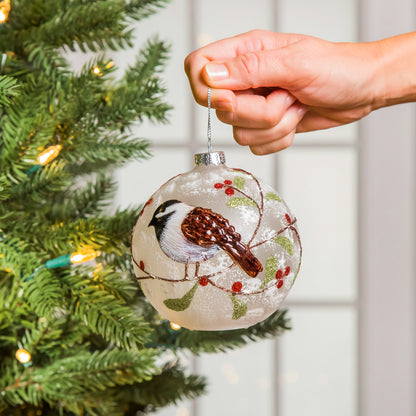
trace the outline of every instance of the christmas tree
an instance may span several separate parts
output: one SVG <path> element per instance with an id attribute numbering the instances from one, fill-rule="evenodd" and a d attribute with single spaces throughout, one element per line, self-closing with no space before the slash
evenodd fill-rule
<path id="1" fill-rule="evenodd" d="M 108 207 L 115 189 L 111 168 L 149 157 L 148 141 L 133 136 L 131 124 L 145 119 L 166 123 L 169 106 L 165 103 L 161 71 L 168 54 L 167 44 L 157 39 L 149 40 L 139 52 L 136 62 L 119 78 L 113 77 L 117 64 L 107 57 L 110 51 L 133 47 L 132 20 L 140 20 L 155 12 L 165 1 L 158 0 L 3 0 L 0 6 L 0 415 L 128 415 L 145 414 L 185 398 L 193 398 L 204 393 L 206 382 L 202 376 L 189 374 L 179 363 L 179 351 L 216 352 L 242 346 L 251 341 L 274 336 L 288 326 L 284 313 L 276 313 L 265 321 L 248 329 L 223 332 L 203 332 L 173 329 L 168 321 L 162 319 L 147 301 L 134 277 L 130 252 L 131 232 L 141 206 L 110 212 Z M 65 50 L 80 50 L 93 56 L 78 73 L 72 70 L 65 57 Z"/>

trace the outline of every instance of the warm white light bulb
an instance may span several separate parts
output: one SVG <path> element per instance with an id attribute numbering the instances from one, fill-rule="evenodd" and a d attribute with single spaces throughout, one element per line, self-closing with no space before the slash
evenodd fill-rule
<path id="1" fill-rule="evenodd" d="M 4 0 L 0 2 L 0 24 L 5 23 L 8 17 L 10 10 L 10 0 Z"/>
<path id="2" fill-rule="evenodd" d="M 101 75 L 101 71 L 99 67 L 98 66 L 94 66 L 92 70 L 92 72 L 96 75 Z"/>
<path id="3" fill-rule="evenodd" d="M 30 362 L 31 358 L 31 357 L 30 353 L 26 350 L 22 348 L 21 348 L 16 351 L 16 356 L 17 360 L 23 364 Z"/>
<path id="4" fill-rule="evenodd" d="M 79 252 L 72 253 L 70 259 L 73 264 L 77 264 L 85 262 L 90 261 L 96 258 L 99 253 L 91 248 L 87 248 L 83 249 L 78 251 Z"/>
<path id="5" fill-rule="evenodd" d="M 182 327 L 181 326 L 175 323 L 171 322 L 170 325 L 173 330 L 178 330 Z"/>
<path id="6" fill-rule="evenodd" d="M 43 152 L 39 154 L 38 159 L 38 163 L 41 165 L 45 165 L 57 157 L 63 146 L 59 145 L 54 145 L 56 146 L 51 146 L 43 151 Z"/>

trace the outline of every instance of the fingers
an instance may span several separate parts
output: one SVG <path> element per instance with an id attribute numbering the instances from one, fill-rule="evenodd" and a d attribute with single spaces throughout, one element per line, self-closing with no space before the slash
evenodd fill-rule
<path id="1" fill-rule="evenodd" d="M 274 127 L 280 122 L 286 111 L 296 100 L 291 94 L 284 90 L 275 90 L 265 96 L 259 94 L 255 94 L 252 90 L 248 90 L 235 93 L 235 99 L 233 102 L 233 111 L 217 111 L 217 116 L 220 121 L 234 126 L 252 129 L 265 129 Z"/>
<path id="2" fill-rule="evenodd" d="M 226 92 L 232 90 L 243 90 L 262 83 L 263 80 L 252 77 L 258 63 L 267 70 L 269 79 L 279 68 L 280 74 L 280 78 L 284 78 L 283 69 L 279 67 L 277 57 L 279 50 L 304 38 L 304 35 L 283 34 L 266 31 L 255 30 L 247 33 L 218 41 L 197 50 L 188 55 L 185 60 L 185 71 L 188 77 L 195 100 L 200 104 L 207 105 L 207 84 L 217 90 L 218 99 L 223 102 L 232 103 L 234 97 Z M 220 66 L 217 72 L 214 66 L 208 66 L 208 73 L 204 66 L 214 62 L 219 65 L 225 64 L 225 68 Z M 239 80 L 239 72 L 245 75 L 243 81 Z M 270 85 L 277 87 L 269 80 L 264 86 Z M 227 77 L 227 72 L 230 76 L 228 81 L 223 77 Z"/>
<path id="3" fill-rule="evenodd" d="M 233 128 L 233 132 L 236 142 L 241 145 L 248 146 L 254 154 L 263 155 L 283 150 L 291 145 L 298 125 L 306 113 L 307 109 L 302 105 L 298 103 L 294 103 L 290 108 L 286 110 L 283 116 L 275 126 L 268 128 L 247 128 L 235 126 Z"/>

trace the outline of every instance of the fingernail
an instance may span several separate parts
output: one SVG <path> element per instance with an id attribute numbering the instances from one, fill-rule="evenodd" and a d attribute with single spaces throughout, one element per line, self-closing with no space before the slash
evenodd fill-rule
<path id="1" fill-rule="evenodd" d="M 296 101 L 296 98 L 291 95 L 288 95 L 285 101 L 285 105 L 287 109 L 288 108 Z"/>
<path id="2" fill-rule="evenodd" d="M 303 106 L 300 106 L 297 111 L 298 111 L 298 114 L 301 119 L 305 114 L 307 111 L 307 107 Z"/>
<path id="3" fill-rule="evenodd" d="M 209 63 L 205 65 L 205 70 L 210 80 L 214 81 L 218 81 L 226 79 L 229 77 L 229 73 L 227 67 L 223 64 Z"/>

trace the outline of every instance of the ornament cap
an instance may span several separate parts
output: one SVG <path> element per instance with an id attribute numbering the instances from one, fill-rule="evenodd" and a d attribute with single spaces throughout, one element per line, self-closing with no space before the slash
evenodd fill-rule
<path id="1" fill-rule="evenodd" d="M 195 154 L 195 167 L 203 165 L 207 166 L 210 165 L 218 165 L 225 164 L 225 157 L 224 152 L 220 151 L 218 152 L 212 152 Z"/>

